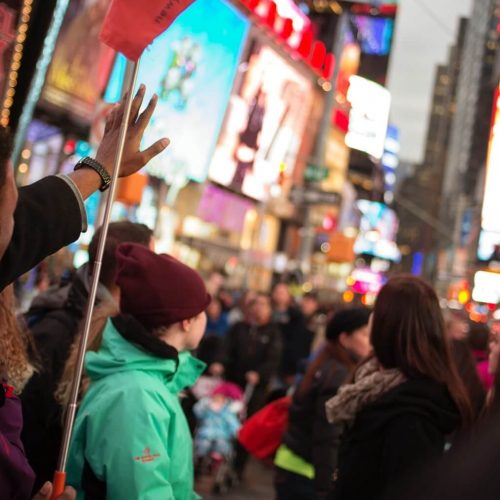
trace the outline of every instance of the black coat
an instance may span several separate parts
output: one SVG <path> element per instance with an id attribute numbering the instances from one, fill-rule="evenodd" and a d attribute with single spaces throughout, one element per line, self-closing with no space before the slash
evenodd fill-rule
<path id="1" fill-rule="evenodd" d="M 279 326 L 282 334 L 283 348 L 281 368 L 281 374 L 286 377 L 298 373 L 300 362 L 309 357 L 312 342 L 315 334 L 307 328 L 305 317 L 300 310 L 294 307 L 290 307 L 284 316 L 279 322 Z"/>
<path id="2" fill-rule="evenodd" d="M 77 239 L 82 231 L 82 216 L 77 198 L 72 190 L 65 181 L 57 177 L 50 176 L 30 185 L 19 189 L 19 197 L 14 216 L 14 232 L 10 243 L 0 261 L 0 291 L 20 276 L 31 269 L 48 256 Z"/>
<path id="3" fill-rule="evenodd" d="M 418 475 L 406 484 L 402 492 L 398 492 L 388 500 L 398 500 L 402 498 L 406 500 L 496 500 L 500 499 L 500 482 L 498 476 L 500 460 L 500 414 L 497 413 L 481 422 L 473 431 L 471 436 L 461 437 L 460 442 L 452 446 L 443 459 L 436 463 L 430 463 L 423 473 Z"/>
<path id="4" fill-rule="evenodd" d="M 246 322 L 239 322 L 230 329 L 225 342 L 224 357 L 225 375 L 228 380 L 237 384 L 244 389 L 246 385 L 246 373 L 253 370 L 260 375 L 260 381 L 255 390 L 252 398 L 248 406 L 248 415 L 252 414 L 265 404 L 266 393 L 272 377 L 277 374 L 280 365 L 282 348 L 280 330 L 273 324 L 261 326 L 253 326 Z"/>
<path id="5" fill-rule="evenodd" d="M 325 404 L 328 400 L 335 396 L 339 388 L 346 380 L 349 374 L 348 369 L 341 363 L 330 358 L 319 367 L 309 391 L 301 397 L 296 391 L 289 412 L 288 428 L 283 438 L 283 443 L 292 451 L 314 466 L 315 470 L 315 490 L 320 494 L 325 494 L 331 487 L 333 472 L 337 465 L 337 454 L 342 430 L 341 426 L 329 424 L 326 417 Z"/>
<path id="6" fill-rule="evenodd" d="M 379 500 L 390 494 L 403 481 L 427 462 L 440 456 L 444 453 L 445 438 L 456 430 L 460 422 L 459 413 L 446 388 L 432 381 L 424 379 L 408 381 L 389 391 L 374 402 L 363 408 L 357 415 L 352 425 L 343 435 L 339 453 L 339 464 L 331 498 L 337 500 Z"/>
<path id="7" fill-rule="evenodd" d="M 38 306 L 27 313 L 28 325 L 34 317 L 35 321 L 29 328 L 35 347 L 40 369 L 29 381 L 21 395 L 24 423 L 22 437 L 26 455 L 36 475 L 35 492 L 41 487 L 44 482 L 51 479 L 56 466 L 62 435 L 62 410 L 54 395 L 72 344 L 79 329 L 88 297 L 88 293 L 77 273 L 66 291 L 66 297 L 61 289 L 51 291 L 52 298 L 58 298 L 62 300 L 58 305 L 57 300 L 50 302 L 50 295 L 44 301 L 38 300 Z M 51 308 L 43 311 L 43 303 Z"/>

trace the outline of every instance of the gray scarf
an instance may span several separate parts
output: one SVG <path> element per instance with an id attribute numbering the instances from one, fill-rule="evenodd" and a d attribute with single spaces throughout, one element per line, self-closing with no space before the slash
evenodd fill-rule
<path id="1" fill-rule="evenodd" d="M 357 413 L 367 404 L 371 403 L 390 390 L 404 382 L 407 378 L 397 369 L 386 370 L 382 369 L 377 359 L 373 358 L 359 367 L 355 374 L 354 382 L 340 387 L 336 396 L 326 402 L 326 412 L 329 422 L 334 424 L 343 423 L 351 423 L 354 419 Z"/>

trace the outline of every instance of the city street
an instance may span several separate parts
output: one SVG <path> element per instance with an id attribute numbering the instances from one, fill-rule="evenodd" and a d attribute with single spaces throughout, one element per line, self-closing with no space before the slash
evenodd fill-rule
<path id="1" fill-rule="evenodd" d="M 500 261 L 500 0 L 0 0 L 0 500 L 304 500 L 333 497 L 337 500 L 500 500 Z"/>
<path id="2" fill-rule="evenodd" d="M 205 500 L 271 500 L 274 498 L 273 485 L 273 473 L 272 468 L 266 466 L 259 462 L 253 460 L 249 462 L 244 482 L 233 489 L 226 495 L 212 495 L 202 490 L 199 486 L 197 491 Z"/>

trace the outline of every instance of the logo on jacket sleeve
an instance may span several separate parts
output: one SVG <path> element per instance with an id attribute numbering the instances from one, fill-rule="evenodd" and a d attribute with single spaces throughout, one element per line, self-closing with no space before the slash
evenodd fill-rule
<path id="1" fill-rule="evenodd" d="M 145 463 L 152 462 L 160 457 L 160 453 L 156 453 L 152 454 L 151 449 L 148 447 L 143 450 L 143 455 L 134 457 L 134 460 L 138 462 Z"/>

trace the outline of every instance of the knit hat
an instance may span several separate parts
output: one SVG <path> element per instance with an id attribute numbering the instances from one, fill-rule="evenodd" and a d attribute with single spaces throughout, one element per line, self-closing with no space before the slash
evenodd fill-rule
<path id="1" fill-rule="evenodd" d="M 326 334 L 326 338 L 331 341 L 335 341 L 343 333 L 350 334 L 356 330 L 363 327 L 368 324 L 369 319 L 371 312 L 369 309 L 363 308 L 354 308 L 340 311 L 334 315 L 334 316 L 327 326 Z"/>
<path id="2" fill-rule="evenodd" d="M 117 249 L 117 258 L 118 268 L 116 282 L 121 291 L 120 302 L 120 309 L 123 314 L 130 314 L 146 327 L 152 329 L 159 327 L 168 326 L 187 319 L 193 318 L 206 309 L 211 300 L 202 279 L 198 273 L 171 256 L 164 254 L 156 254 L 145 247 L 134 243 L 122 243 Z"/>
<path id="3" fill-rule="evenodd" d="M 225 382 L 221 382 L 215 389 L 212 394 L 212 396 L 221 395 L 229 399 L 236 401 L 241 401 L 243 398 L 243 393 L 239 386 L 233 383 Z"/>

